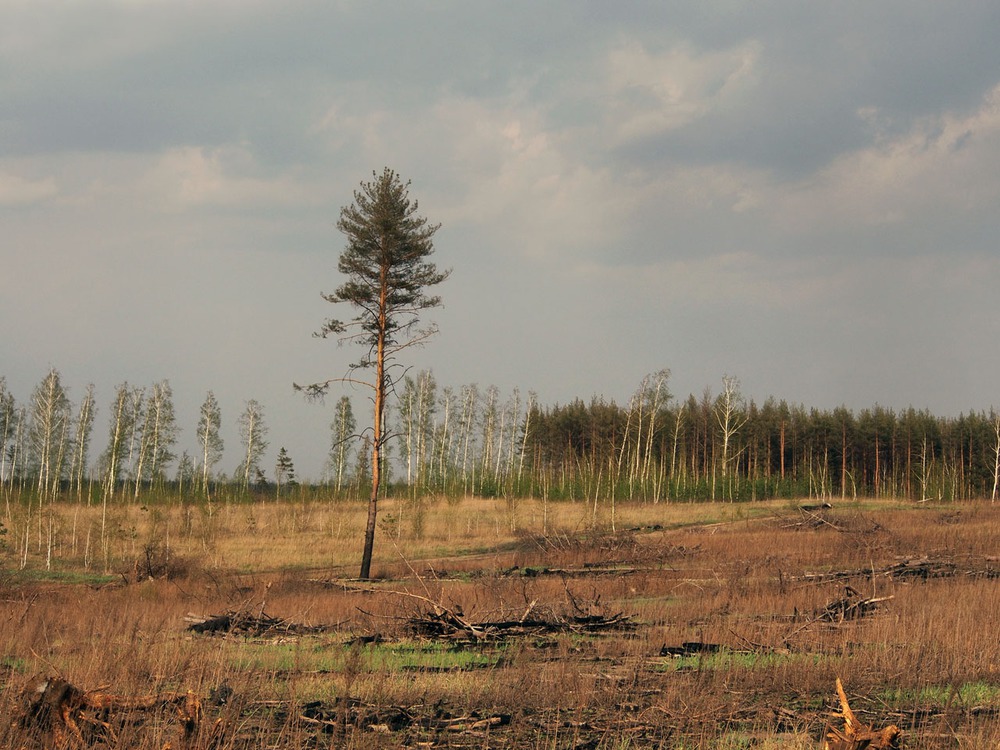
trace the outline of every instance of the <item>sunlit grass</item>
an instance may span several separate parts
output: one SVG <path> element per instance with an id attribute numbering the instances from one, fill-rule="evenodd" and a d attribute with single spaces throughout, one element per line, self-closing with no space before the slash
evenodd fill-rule
<path id="1" fill-rule="evenodd" d="M 466 499 L 458 503 L 429 499 L 420 506 L 386 500 L 377 534 L 373 582 L 356 582 L 365 503 L 283 502 L 131 505 L 114 508 L 106 528 L 107 556 L 101 546 L 101 508 L 56 503 L 51 535 L 13 505 L 0 596 L 0 666 L 8 711 L 32 676 L 58 674 L 88 689 L 106 686 L 123 695 L 192 690 L 202 696 L 227 683 L 239 698 L 235 721 L 262 721 L 261 746 L 305 748 L 330 738 L 285 721 L 302 703 L 350 697 L 368 706 L 439 707 L 454 714 L 500 712 L 514 716 L 506 736 L 489 738 L 489 746 L 564 748 L 597 738 L 599 747 L 814 748 L 836 702 L 833 681 L 840 676 L 867 721 L 877 723 L 939 709 L 949 712 L 948 742 L 939 726 L 905 725 L 912 748 L 997 747 L 1000 725 L 991 711 L 1000 706 L 1000 587 L 990 570 L 1000 532 L 1000 507 L 978 504 L 912 506 L 895 502 L 835 502 L 819 521 L 788 500 L 738 505 L 618 503 L 613 528 L 608 507 L 585 504 Z M 481 647 L 415 639 L 412 620 L 426 616 L 433 602 L 462 613 L 469 622 L 540 617 L 569 624 L 580 614 L 629 614 L 636 627 L 593 635 L 566 631 Z M 188 619 L 234 611 L 258 613 L 323 629 L 318 633 L 270 632 L 259 637 L 207 636 L 186 631 Z M 899 580 L 870 572 L 922 556 L 952 560 L 957 574 L 935 580 Z M 885 598 L 877 611 L 854 622 L 817 621 L 827 603 L 844 596 L 848 584 L 861 595 Z M 719 644 L 718 653 L 660 657 L 662 647 L 694 642 Z M 152 579 L 134 573 L 151 556 L 165 565 Z M 854 579 L 817 581 L 809 573 L 853 570 Z M 446 739 L 415 735 L 392 738 L 391 747 Z M 345 747 L 378 747 L 373 736 L 360 732 Z M 359 647 L 360 636 L 382 640 Z"/>
<path id="2" fill-rule="evenodd" d="M 349 669 L 362 674 L 382 674 L 415 671 L 458 671 L 495 666 L 503 655 L 502 647 L 488 650 L 453 647 L 438 642 L 401 642 L 360 646 L 307 638 L 290 643 L 230 639 L 220 642 L 218 647 L 234 670 L 242 672 L 341 674 Z"/>
<path id="3" fill-rule="evenodd" d="M 905 689 L 889 688 L 879 692 L 879 698 L 890 705 L 900 705 L 915 704 L 944 707 L 953 706 L 962 706 L 966 707 L 986 705 L 1000 705 L 1000 684 L 976 681 L 958 685 L 938 684 Z"/>

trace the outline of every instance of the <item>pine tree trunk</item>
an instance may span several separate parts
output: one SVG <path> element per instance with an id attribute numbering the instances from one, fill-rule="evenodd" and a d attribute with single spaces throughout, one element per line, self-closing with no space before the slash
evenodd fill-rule
<path id="1" fill-rule="evenodd" d="M 360 575 L 360 579 L 369 580 L 374 543 L 377 515 L 378 497 L 380 488 L 382 432 L 384 405 L 386 387 L 385 366 L 385 344 L 387 292 L 386 271 L 383 267 L 380 300 L 380 322 L 376 356 L 376 372 L 375 384 L 372 462 L 372 487 L 369 503 Z"/>

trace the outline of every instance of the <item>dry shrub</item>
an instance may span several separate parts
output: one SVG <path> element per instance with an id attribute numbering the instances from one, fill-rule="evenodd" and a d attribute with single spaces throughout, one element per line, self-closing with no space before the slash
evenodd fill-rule
<path id="1" fill-rule="evenodd" d="M 194 574 L 199 571 L 200 567 L 196 560 L 187 556 L 177 554 L 173 548 L 160 541 L 155 541 L 146 544 L 132 564 L 124 568 L 120 572 L 124 580 L 129 583 L 137 583 L 142 581 L 162 579 L 167 580 L 176 580 L 189 578 Z"/>

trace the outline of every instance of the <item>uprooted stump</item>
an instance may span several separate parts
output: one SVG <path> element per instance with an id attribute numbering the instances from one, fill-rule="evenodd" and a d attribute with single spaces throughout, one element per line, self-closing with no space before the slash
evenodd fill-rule
<path id="1" fill-rule="evenodd" d="M 902 747 L 902 731 L 896 725 L 890 725 L 881 730 L 875 730 L 859 721 L 850 707 L 841 680 L 837 678 L 836 685 L 844 727 L 843 732 L 828 725 L 823 750 L 897 750 Z"/>
<path id="2" fill-rule="evenodd" d="M 23 708 L 16 722 L 23 728 L 52 738 L 51 746 L 59 749 L 88 747 L 96 737 L 112 743 L 117 740 L 113 722 L 120 715 L 126 713 L 152 712 L 172 707 L 181 727 L 180 747 L 186 750 L 195 750 L 213 745 L 220 725 L 217 723 L 211 735 L 204 743 L 200 742 L 200 730 L 203 716 L 201 700 L 191 692 L 131 697 L 116 695 L 99 691 L 85 691 L 59 677 L 51 677 L 37 682 L 24 693 Z"/>

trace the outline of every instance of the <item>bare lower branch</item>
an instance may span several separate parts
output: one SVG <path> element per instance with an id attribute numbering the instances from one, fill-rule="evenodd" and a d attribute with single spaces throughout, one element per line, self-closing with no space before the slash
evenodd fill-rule
<path id="1" fill-rule="evenodd" d="M 347 383 L 365 386 L 373 390 L 377 387 L 370 382 L 349 377 L 330 379 L 322 382 L 305 385 L 300 385 L 293 382 L 293 389 L 298 392 L 304 393 L 305 397 L 311 401 L 322 401 L 329 391 L 332 384 L 337 383 Z"/>

